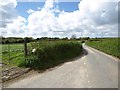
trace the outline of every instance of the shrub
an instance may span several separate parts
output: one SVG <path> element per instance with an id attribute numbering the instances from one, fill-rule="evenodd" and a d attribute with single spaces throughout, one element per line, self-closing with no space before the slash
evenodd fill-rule
<path id="1" fill-rule="evenodd" d="M 52 42 L 51 44 L 51 41 L 48 45 L 48 43 L 44 44 L 44 46 L 42 45 L 38 45 L 38 46 L 35 52 L 32 56 L 27 57 L 27 60 L 21 63 L 20 66 L 31 67 L 29 68 L 38 69 L 46 69 L 52 67 L 53 67 L 59 64 L 67 61 L 71 58 L 73 58 L 79 55 L 80 55 L 81 51 L 82 51 L 82 47 L 80 43 L 76 42 Z"/>
<path id="2" fill-rule="evenodd" d="M 81 40 L 81 43 L 85 43 L 84 39 L 82 42 Z"/>

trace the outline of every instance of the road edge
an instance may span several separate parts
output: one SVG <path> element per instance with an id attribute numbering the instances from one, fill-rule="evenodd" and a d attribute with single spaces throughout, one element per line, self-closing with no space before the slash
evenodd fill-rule
<path id="1" fill-rule="evenodd" d="M 86 46 L 94 51 L 98 52 L 108 57 L 113 59 L 114 60 L 118 62 L 119 59 L 120 61 L 120 59 L 114 56 L 108 54 L 99 50 L 92 47 L 85 44 Z"/>

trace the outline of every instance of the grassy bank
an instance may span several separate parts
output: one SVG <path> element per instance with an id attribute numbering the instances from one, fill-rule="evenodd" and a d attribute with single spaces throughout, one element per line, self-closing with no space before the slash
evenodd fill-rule
<path id="1" fill-rule="evenodd" d="M 56 66 L 57 65 L 58 65 L 67 61 L 72 58 L 76 57 L 76 56 L 80 55 L 81 51 L 82 51 L 82 47 L 80 43 L 76 42 L 64 41 L 58 41 L 54 42 L 36 42 L 31 43 L 31 47 L 36 49 L 36 51 L 35 52 L 30 54 L 30 56 L 28 56 L 26 60 L 21 61 L 20 65 L 18 66 L 29 67 L 35 69 L 39 69 L 41 70 Z"/>
<path id="2" fill-rule="evenodd" d="M 94 40 L 94 39 L 91 41 L 87 41 L 86 45 L 87 43 L 87 45 L 99 50 L 111 55 L 116 57 L 119 58 L 120 58 L 120 53 L 119 48 L 120 50 L 120 45 L 118 45 L 118 38 L 107 38 L 103 39 L 98 39 Z"/>

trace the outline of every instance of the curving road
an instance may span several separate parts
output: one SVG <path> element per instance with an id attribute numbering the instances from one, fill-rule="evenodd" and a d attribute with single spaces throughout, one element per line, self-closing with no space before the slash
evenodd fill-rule
<path id="1" fill-rule="evenodd" d="M 84 51 L 84 55 L 81 57 L 75 59 L 74 61 L 68 62 L 60 66 L 53 69 L 53 70 L 38 74 L 33 76 L 34 77 L 29 77 L 22 80 L 20 80 L 8 86 L 8 88 L 118 88 L 118 61 L 117 59 L 112 57 L 108 55 L 98 51 L 85 45 L 83 45 Z"/>

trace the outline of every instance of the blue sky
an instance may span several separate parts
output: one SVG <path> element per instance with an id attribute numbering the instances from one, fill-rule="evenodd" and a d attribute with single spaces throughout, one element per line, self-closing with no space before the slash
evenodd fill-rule
<path id="1" fill-rule="evenodd" d="M 82 36 L 87 37 L 101 37 L 103 33 L 104 38 L 105 37 L 117 37 L 118 35 L 118 10 L 119 12 L 118 5 L 118 0 L 70 0 L 66 0 L 66 2 L 55 2 L 55 0 L 45 0 L 45 2 L 38 2 L 42 0 L 19 0 L 20 2 L 17 0 L 3 0 L 2 4 L 2 10 L 0 10 L 0 14 L 2 15 L 2 18 L 0 18 L 0 21 L 2 21 L 2 26 L 1 24 L 0 29 L 2 29 L 2 36 L 9 37 L 24 37 L 28 36 L 36 38 L 39 37 L 70 37 L 73 35 L 77 35 L 75 36 L 80 37 L 82 32 Z M 75 1 L 76 2 L 71 2 L 71 1 Z M 57 0 L 60 1 L 62 0 Z"/>
<path id="2" fill-rule="evenodd" d="M 18 4 L 16 8 L 17 11 L 19 15 L 23 16 L 23 17 L 27 18 L 29 14 L 26 12 L 30 9 L 37 10 L 38 8 L 42 8 L 44 6 L 44 2 L 38 2 L 40 3 L 36 2 L 19 2 L 16 4 Z"/>
<path id="3" fill-rule="evenodd" d="M 43 8 L 45 4 L 45 2 L 19 2 L 16 4 L 18 4 L 16 8 L 17 11 L 19 15 L 23 16 L 23 17 L 27 18 L 29 14 L 26 12 L 30 9 L 34 10 L 38 10 L 38 8 Z M 72 12 L 76 10 L 78 10 L 78 6 L 79 2 L 59 2 L 58 5 L 60 11 L 64 11 L 63 10 L 66 12 Z"/>

